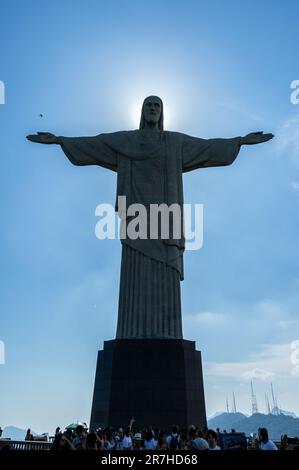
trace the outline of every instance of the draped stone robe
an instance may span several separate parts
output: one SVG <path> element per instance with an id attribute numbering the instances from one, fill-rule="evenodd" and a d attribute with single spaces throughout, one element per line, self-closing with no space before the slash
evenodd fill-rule
<path id="1" fill-rule="evenodd" d="M 234 161 L 240 151 L 240 137 L 229 139 L 203 139 L 176 132 L 144 129 L 102 134 L 92 137 L 61 137 L 61 147 L 71 162 L 76 165 L 97 165 L 117 172 L 117 189 L 116 196 L 126 196 L 126 206 L 136 203 L 142 204 L 147 208 L 152 204 L 179 204 L 183 219 L 183 173 L 205 167 L 229 165 Z M 165 240 L 159 236 L 157 240 L 138 238 L 134 240 L 128 238 L 122 239 L 122 254 L 117 332 L 116 338 L 182 338 L 180 283 L 183 278 L 184 235 L 177 239 L 172 238 L 171 229 L 169 239 Z"/>

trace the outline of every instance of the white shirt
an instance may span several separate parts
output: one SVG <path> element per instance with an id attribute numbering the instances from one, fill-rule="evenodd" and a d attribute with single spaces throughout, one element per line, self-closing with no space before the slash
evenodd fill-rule
<path id="1" fill-rule="evenodd" d="M 123 438 L 122 443 L 122 448 L 125 449 L 130 449 L 132 446 L 132 441 L 131 436 L 126 436 L 126 434 Z"/>
<path id="2" fill-rule="evenodd" d="M 269 440 L 265 443 L 261 442 L 260 445 L 260 450 L 278 450 L 276 445 L 275 445 L 273 441 Z"/>
<path id="3" fill-rule="evenodd" d="M 153 437 L 150 441 L 146 441 L 145 439 L 144 444 L 146 450 L 156 450 L 156 442 Z"/>

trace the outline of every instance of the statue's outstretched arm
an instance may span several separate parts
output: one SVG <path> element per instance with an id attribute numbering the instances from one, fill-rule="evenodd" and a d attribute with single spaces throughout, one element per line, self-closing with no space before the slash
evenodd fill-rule
<path id="1" fill-rule="evenodd" d="M 250 133 L 245 136 L 241 138 L 241 145 L 252 145 L 261 143 L 266 142 L 272 139 L 275 136 L 271 133 L 268 133 L 264 134 L 263 131 L 259 131 L 251 133 Z"/>
<path id="2" fill-rule="evenodd" d="M 234 161 L 238 154 L 242 145 L 251 145 L 266 142 L 274 137 L 272 133 L 265 134 L 259 130 L 258 132 L 250 133 L 243 137 L 237 137 L 229 139 L 224 138 L 208 139 L 203 139 L 186 135 L 183 135 L 183 153 L 182 169 L 184 173 L 199 168 L 230 165 Z"/>
<path id="3" fill-rule="evenodd" d="M 26 138 L 30 141 L 43 144 L 60 144 L 60 138 L 51 133 L 45 132 L 37 132 L 37 134 L 27 135 L 28 136 Z"/>
<path id="4" fill-rule="evenodd" d="M 73 164 L 78 166 L 93 165 L 97 165 L 117 172 L 117 152 L 110 147 L 101 137 L 101 134 L 96 136 L 86 137 L 65 137 L 59 136 L 46 132 L 39 132 L 36 134 L 26 136 L 29 141 L 44 144 L 59 144 L 67 157 Z"/>

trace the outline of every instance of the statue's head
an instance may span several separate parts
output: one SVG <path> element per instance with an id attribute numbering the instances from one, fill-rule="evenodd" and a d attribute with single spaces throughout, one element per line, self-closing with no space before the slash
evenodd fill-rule
<path id="1" fill-rule="evenodd" d="M 157 128 L 163 130 L 164 126 L 163 103 L 159 97 L 155 96 L 148 96 L 144 101 L 142 107 L 140 123 L 139 129 L 143 129 L 146 127 L 153 128 Z"/>

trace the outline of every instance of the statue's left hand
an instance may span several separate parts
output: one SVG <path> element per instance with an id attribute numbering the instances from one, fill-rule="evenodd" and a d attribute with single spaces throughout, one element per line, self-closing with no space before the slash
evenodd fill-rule
<path id="1" fill-rule="evenodd" d="M 250 133 L 245 136 L 241 138 L 241 145 L 250 145 L 262 143 L 270 140 L 275 136 L 271 133 L 264 134 L 263 131 L 257 131 L 259 132 Z"/>

